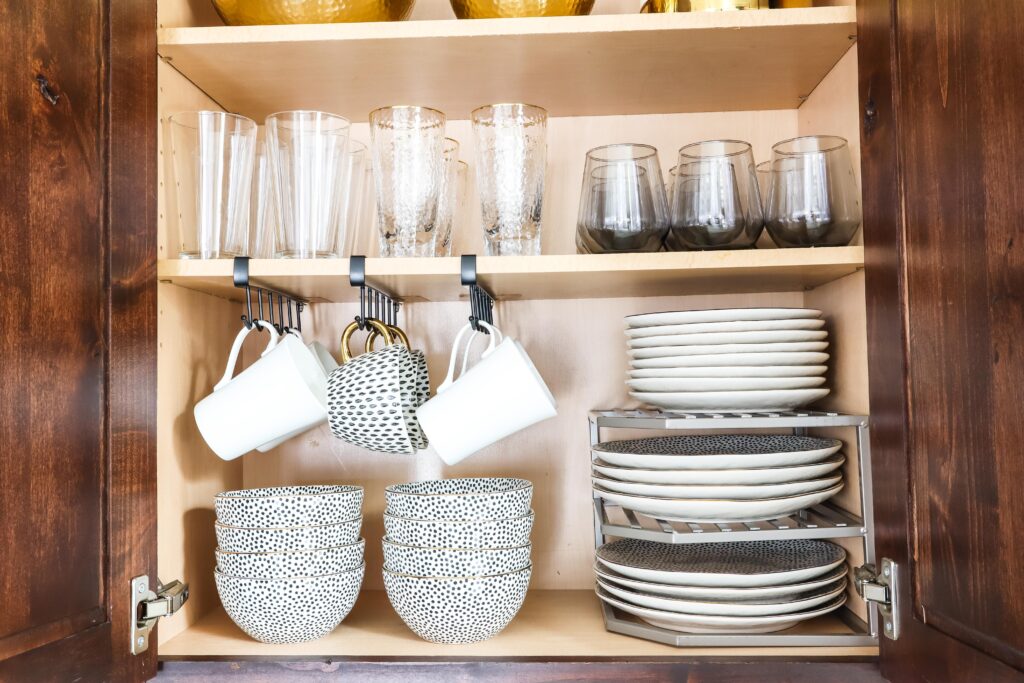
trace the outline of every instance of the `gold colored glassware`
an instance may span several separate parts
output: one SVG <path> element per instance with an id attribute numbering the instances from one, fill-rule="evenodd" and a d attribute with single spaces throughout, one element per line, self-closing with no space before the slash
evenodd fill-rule
<path id="1" fill-rule="evenodd" d="M 664 13 L 716 11 L 743 10 L 752 10 L 768 8 L 768 0 L 646 0 L 641 9 L 641 13 Z"/>
<path id="2" fill-rule="evenodd" d="M 229 25 L 295 24 L 318 23 L 340 23 L 397 21 L 407 19 L 416 0 L 212 0 L 216 10 L 225 23 Z"/>
<path id="3" fill-rule="evenodd" d="M 565 16 L 589 15 L 593 8 L 595 0 L 450 0 L 455 14 L 459 19 L 504 18 Z"/>

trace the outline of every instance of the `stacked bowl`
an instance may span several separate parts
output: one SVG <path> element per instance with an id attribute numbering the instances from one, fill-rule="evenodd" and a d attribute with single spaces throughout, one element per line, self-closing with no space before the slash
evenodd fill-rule
<path id="1" fill-rule="evenodd" d="M 686 544 L 675 545 L 624 538 L 607 544 L 598 549 L 595 568 L 598 596 L 605 603 L 661 628 L 689 633 L 767 633 L 779 631 L 838 609 L 846 602 L 847 577 L 846 554 L 842 547 L 826 541 L 810 540 L 792 540 Z"/>
<path id="2" fill-rule="evenodd" d="M 360 537 L 363 487 L 342 485 L 310 485 L 239 490 L 220 493 L 215 497 L 217 549 L 216 585 L 224 608 L 235 623 L 252 638 L 267 643 L 294 643 L 318 639 L 330 633 L 348 614 L 356 600 L 364 574 L 364 541 Z"/>
<path id="3" fill-rule="evenodd" d="M 738 308 L 650 313 L 626 317 L 630 365 L 628 384 L 631 396 L 647 404 L 669 411 L 700 411 L 789 410 L 806 405 L 827 395 L 830 391 L 824 387 L 828 344 L 820 310 L 799 308 Z"/>
<path id="4" fill-rule="evenodd" d="M 602 442 L 592 446 L 592 483 L 595 494 L 614 504 L 661 519 L 694 523 L 747 522 L 784 517 L 827 500 L 843 489 L 841 443 L 838 439 L 776 434 L 719 434 L 670 436 Z"/>
<path id="5" fill-rule="evenodd" d="M 421 638 L 435 643 L 471 643 L 491 638 L 505 628 L 518 612 L 525 598 L 532 570 L 529 539 L 534 519 L 531 505 L 533 486 L 529 481 L 511 478 L 470 478 L 415 482 L 390 486 L 386 488 L 385 535 L 383 540 L 385 588 L 391 604 L 403 621 Z"/>

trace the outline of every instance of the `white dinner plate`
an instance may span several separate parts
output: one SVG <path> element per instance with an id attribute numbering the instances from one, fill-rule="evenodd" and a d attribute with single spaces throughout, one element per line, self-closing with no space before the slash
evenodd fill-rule
<path id="1" fill-rule="evenodd" d="M 801 342 L 826 340 L 828 333 L 824 330 L 771 330 L 769 331 L 758 331 L 661 335 L 628 340 L 628 347 L 632 349 L 665 346 L 680 346 L 734 344 Z"/>
<path id="2" fill-rule="evenodd" d="M 613 572 L 599 563 L 595 563 L 594 570 L 596 575 L 607 582 L 651 594 L 674 598 L 704 600 L 730 600 L 734 601 L 757 600 L 776 600 L 781 601 L 794 598 L 806 592 L 830 586 L 841 582 L 845 584 L 848 568 L 844 563 L 825 574 L 807 581 L 791 584 L 737 588 L 716 586 L 692 586 L 657 583 L 629 578 Z"/>
<path id="3" fill-rule="evenodd" d="M 634 391 L 647 392 L 678 392 L 723 391 L 780 390 L 810 388 L 818 387 L 826 382 L 826 377 L 744 377 L 706 378 L 651 378 L 627 380 L 626 384 Z"/>
<path id="4" fill-rule="evenodd" d="M 654 498 L 697 499 L 759 500 L 806 494 L 831 488 L 841 481 L 842 476 L 838 474 L 824 478 L 768 484 L 703 484 L 691 485 L 626 482 L 602 477 L 596 475 L 592 476 L 592 483 L 607 491 Z"/>
<path id="5" fill-rule="evenodd" d="M 611 441 L 595 444 L 591 449 L 600 460 L 613 466 L 663 470 L 718 470 L 748 468 L 784 467 L 824 461 L 840 449 L 842 442 L 837 439 L 778 434 L 718 434 L 714 435 L 680 435 Z"/>
<path id="6" fill-rule="evenodd" d="M 742 616 L 768 616 L 807 611 L 834 600 L 847 589 L 845 578 L 834 585 L 783 601 L 700 601 L 666 597 L 645 592 L 632 590 L 598 579 L 597 583 L 604 591 L 629 604 L 676 613 L 701 615 Z"/>
<path id="7" fill-rule="evenodd" d="M 742 588 L 790 585 L 825 576 L 845 561 L 847 552 L 838 544 L 820 540 L 781 540 L 765 541 L 671 544 L 635 539 L 620 539 L 603 545 L 595 552 L 598 561 L 619 575 L 637 580 L 671 585 Z"/>
<path id="8" fill-rule="evenodd" d="M 628 354 L 635 360 L 656 358 L 701 355 L 747 354 L 783 352 L 820 352 L 829 347 L 829 342 L 825 341 L 758 343 L 742 344 L 719 344 L 680 346 L 659 346 L 640 349 L 629 349 Z"/>
<path id="9" fill-rule="evenodd" d="M 631 328 L 655 326 L 717 322 L 773 320 L 804 319 L 816 319 L 821 317 L 821 311 L 816 309 L 796 308 L 727 308 L 723 309 L 715 309 L 661 312 L 638 314 L 625 317 L 626 325 Z"/>
<path id="10" fill-rule="evenodd" d="M 707 378 L 733 378 L 742 377 L 775 378 L 815 377 L 824 375 L 827 371 L 827 365 L 786 365 L 770 366 L 740 366 L 682 367 L 635 369 L 629 371 L 629 377 L 635 379 Z"/>
<path id="11" fill-rule="evenodd" d="M 792 466 L 737 469 L 665 470 L 619 467 L 606 464 L 599 460 L 594 461 L 593 470 L 606 478 L 626 482 L 632 482 L 648 484 L 675 484 L 679 485 L 730 484 L 750 485 L 800 481 L 822 477 L 839 468 L 845 462 L 845 457 L 840 454 L 820 463 Z"/>
<path id="12" fill-rule="evenodd" d="M 788 629 L 803 621 L 826 614 L 841 607 L 847 599 L 845 593 L 831 602 L 808 611 L 781 615 L 753 617 L 718 616 L 681 614 L 631 605 L 598 590 L 598 596 L 602 601 L 633 615 L 654 626 L 680 632 L 699 634 L 716 634 L 720 633 L 747 634 L 769 633 Z"/>
<path id="13" fill-rule="evenodd" d="M 801 510 L 818 504 L 836 495 L 843 487 L 841 483 L 828 489 L 791 496 L 763 499 L 744 500 L 728 499 L 669 499 L 612 492 L 597 486 L 592 487 L 598 496 L 628 509 L 650 515 L 664 520 L 703 523 L 743 522 L 768 520 L 791 515 Z"/>
<path id="14" fill-rule="evenodd" d="M 748 411 L 789 410 L 805 406 L 829 394 L 829 389 L 824 388 L 764 391 L 712 391 L 690 392 L 629 392 L 634 398 L 652 406 L 671 411 Z"/>
<path id="15" fill-rule="evenodd" d="M 737 332 L 771 330 L 818 330 L 825 326 L 825 321 L 821 319 L 785 319 L 783 320 L 744 321 L 731 321 L 674 325 L 664 325 L 645 327 L 629 328 L 625 331 L 628 337 L 635 338 L 672 334 L 686 334 L 716 332 Z"/>
<path id="16" fill-rule="evenodd" d="M 630 359 L 630 370 L 657 368 L 739 366 L 791 366 L 824 364 L 830 357 L 827 352 L 804 352 L 713 353 L 698 355 L 664 357 L 644 359 Z"/>

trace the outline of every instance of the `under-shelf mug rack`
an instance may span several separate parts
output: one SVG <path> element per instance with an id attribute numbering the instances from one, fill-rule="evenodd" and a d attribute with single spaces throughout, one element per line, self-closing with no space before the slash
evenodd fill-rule
<path id="1" fill-rule="evenodd" d="M 234 286 L 245 290 L 246 312 L 241 319 L 246 328 L 261 330 L 263 320 L 273 325 L 277 332 L 282 334 L 290 330 L 302 332 L 301 313 L 308 302 L 304 299 L 263 285 L 258 285 L 251 282 L 249 272 L 249 256 L 234 257 L 232 277 Z M 253 296 L 254 290 L 256 295 L 256 312 L 254 315 Z M 263 305 L 266 298 L 266 309 Z"/>
<path id="2" fill-rule="evenodd" d="M 788 429 L 799 436 L 814 428 L 846 427 L 855 429 L 858 458 L 862 517 L 858 517 L 828 501 L 789 516 L 758 522 L 703 524 L 670 521 L 630 510 L 611 503 L 593 494 L 595 547 L 600 547 L 608 537 L 631 538 L 674 544 L 688 543 L 793 539 L 825 539 L 858 537 L 863 539 L 865 564 L 874 564 L 873 507 L 870 458 L 869 424 L 866 416 L 817 411 L 721 412 L 666 413 L 648 410 L 606 410 L 592 412 L 588 415 L 591 446 L 601 443 L 601 429 L 709 430 Z M 606 630 L 679 647 L 831 646 L 836 647 L 872 646 L 878 643 L 878 613 L 874 605 L 868 604 L 868 622 L 863 621 L 849 609 L 841 608 L 832 614 L 849 628 L 850 632 L 832 634 L 788 632 L 761 634 L 688 634 L 653 626 L 624 614 L 602 601 L 602 609 Z M 597 459 L 592 449 L 591 460 Z"/>

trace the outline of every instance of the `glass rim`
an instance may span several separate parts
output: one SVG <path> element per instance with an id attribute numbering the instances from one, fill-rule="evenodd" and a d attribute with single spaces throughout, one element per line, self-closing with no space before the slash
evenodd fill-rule
<path id="1" fill-rule="evenodd" d="M 488 109 L 495 109 L 501 107 L 519 107 L 525 109 L 536 110 L 543 114 L 545 121 L 549 115 L 548 110 L 538 105 L 524 102 L 501 102 L 478 106 L 470 111 L 470 120 L 474 123 L 478 123 L 478 113 Z"/>
<path id="2" fill-rule="evenodd" d="M 300 114 L 305 115 L 312 114 L 321 115 L 332 119 L 336 119 L 344 123 L 345 128 L 351 127 L 351 122 L 348 118 L 341 115 L 321 110 L 311 109 L 296 109 L 294 110 L 284 110 L 273 112 L 265 117 L 265 123 L 271 119 L 278 120 L 283 120 L 286 115 L 291 115 Z"/>
<path id="3" fill-rule="evenodd" d="M 413 110 L 431 112 L 440 116 L 442 124 L 447 121 L 447 115 L 442 111 L 435 108 L 422 105 L 408 104 L 401 104 L 399 105 L 392 105 L 379 107 L 370 111 L 368 115 L 368 120 L 371 126 L 373 125 L 372 120 L 376 113 L 388 111 Z"/>
<path id="4" fill-rule="evenodd" d="M 445 137 L 443 140 L 442 149 L 442 153 L 446 153 L 454 150 L 456 152 L 460 150 L 460 143 L 453 138 Z"/>
<path id="5" fill-rule="evenodd" d="M 655 146 L 644 143 L 614 143 L 607 145 L 602 145 L 591 149 L 586 152 L 586 158 L 602 162 L 614 163 L 623 162 L 637 162 L 656 157 L 658 153 Z M 624 147 L 638 148 L 642 148 L 650 151 L 642 156 L 636 156 L 628 158 L 623 158 L 613 159 L 596 156 L 595 152 L 616 148 L 626 148 Z"/>
<path id="6" fill-rule="evenodd" d="M 685 145 L 678 150 L 679 156 L 689 158 L 687 159 L 701 160 L 713 158 L 729 158 L 742 155 L 748 152 L 752 152 L 752 146 L 746 141 L 731 139 L 716 139 L 696 142 Z M 717 143 L 725 145 L 740 145 L 741 149 L 732 152 L 710 155 L 699 155 L 689 154 L 684 150 L 688 150 L 712 143 Z"/>
<path id="7" fill-rule="evenodd" d="M 849 144 L 847 139 L 837 135 L 808 135 L 806 136 L 799 136 L 778 142 L 772 145 L 772 151 L 780 155 L 787 156 L 794 156 L 823 153 L 838 150 Z M 821 142 L 829 141 L 830 145 L 811 150 L 799 150 L 783 151 L 781 148 L 785 145 L 792 145 L 799 142 L 809 140 L 813 140 Z"/>
<path id="8" fill-rule="evenodd" d="M 230 119 L 234 119 L 241 122 L 247 122 L 253 125 L 258 131 L 258 125 L 255 120 L 243 115 L 230 112 L 214 110 L 184 110 L 168 116 L 168 122 L 177 125 L 194 130 L 198 130 L 198 125 L 192 125 L 182 121 L 182 117 L 188 116 L 211 115 L 215 115 L 219 118 Z"/>

